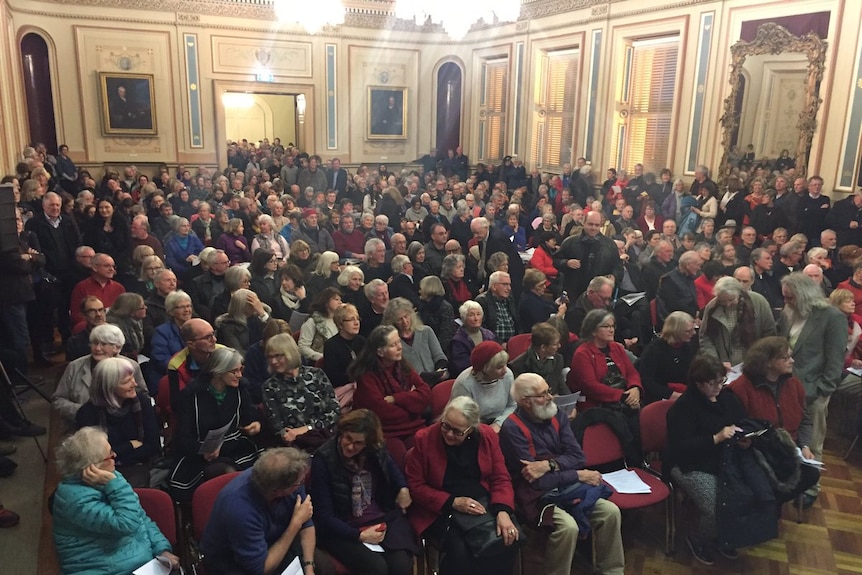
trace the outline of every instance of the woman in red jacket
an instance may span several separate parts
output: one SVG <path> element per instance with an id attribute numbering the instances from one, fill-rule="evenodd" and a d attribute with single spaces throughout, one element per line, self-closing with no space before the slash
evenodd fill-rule
<path id="1" fill-rule="evenodd" d="M 749 417 L 769 421 L 773 426 L 785 429 L 800 448 L 804 457 L 813 459 L 813 455 L 808 446 L 811 439 L 812 423 L 806 413 L 806 395 L 803 385 L 793 374 L 794 362 L 788 341 L 785 337 L 771 336 L 760 339 L 747 351 L 743 365 L 743 375 L 728 386 L 740 400 Z M 819 471 L 814 467 L 801 464 L 799 481 L 795 486 L 777 493 L 781 501 L 791 501 L 815 484 L 819 478 Z M 803 506 L 810 507 L 815 498 L 806 494 L 803 498 Z"/>
<path id="2" fill-rule="evenodd" d="M 639 374 L 630 360 L 624 347 L 614 341 L 616 323 L 614 315 L 605 309 L 594 309 L 587 314 L 582 323 L 581 336 L 585 340 L 575 351 L 566 383 L 572 392 L 580 391 L 585 401 L 579 411 L 598 407 L 621 413 L 632 436 L 632 441 L 624 445 L 627 463 L 637 466 L 642 460 L 640 453 L 639 411 L 641 406 L 643 389 Z"/>
<path id="3" fill-rule="evenodd" d="M 401 439 L 407 449 L 412 446 L 414 433 L 425 426 L 424 414 L 430 406 L 430 388 L 402 356 L 402 343 L 396 329 L 390 325 L 380 325 L 372 331 L 365 346 L 348 368 L 348 378 L 358 384 L 354 393 L 353 404 L 354 409 L 366 408 L 374 412 L 380 419 L 386 437 Z"/>
<path id="4" fill-rule="evenodd" d="M 514 494 L 510 476 L 506 469 L 497 434 L 488 426 L 480 423 L 479 408 L 474 400 L 465 395 L 451 399 L 445 408 L 439 422 L 418 432 L 415 438 L 415 448 L 408 453 L 406 468 L 407 481 L 413 502 L 407 515 L 416 533 L 438 540 L 443 548 L 440 572 L 446 575 L 493 575 L 510 571 L 514 558 L 512 545 L 520 535 L 511 518 L 514 511 Z M 507 551 L 492 557 L 474 558 L 465 544 L 458 521 L 449 516 L 486 516 L 493 519 Z"/>
<path id="5" fill-rule="evenodd" d="M 553 263 L 553 255 L 557 248 L 558 244 L 558 234 L 553 231 L 541 231 L 539 235 L 539 244 L 535 249 L 530 261 L 530 267 L 538 270 L 544 273 L 552 282 L 556 281 L 559 272 Z"/>

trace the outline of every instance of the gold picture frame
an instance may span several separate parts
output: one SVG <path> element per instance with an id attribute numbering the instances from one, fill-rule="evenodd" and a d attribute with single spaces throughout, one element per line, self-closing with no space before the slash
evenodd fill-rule
<path id="1" fill-rule="evenodd" d="M 103 135 L 121 135 L 154 136 L 158 134 L 156 118 L 156 109 L 154 93 L 154 76 L 150 74 L 135 74 L 99 72 L 99 81 L 102 109 Z"/>
<path id="2" fill-rule="evenodd" d="M 367 96 L 367 119 L 366 140 L 407 140 L 407 106 L 408 88 L 404 87 L 380 86 L 369 86 Z"/>

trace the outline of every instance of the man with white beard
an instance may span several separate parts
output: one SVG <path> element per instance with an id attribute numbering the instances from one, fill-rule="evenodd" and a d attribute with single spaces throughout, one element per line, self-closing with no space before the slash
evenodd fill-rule
<path id="1" fill-rule="evenodd" d="M 623 575 L 625 560 L 620 531 L 620 511 L 616 505 L 604 498 L 596 498 L 601 492 L 601 473 L 584 468 L 585 456 L 573 433 L 566 413 L 559 412 L 546 381 L 535 373 L 524 373 L 513 381 L 511 393 L 518 407 L 504 422 L 500 431 L 500 444 L 515 487 L 516 503 L 531 523 L 538 516 L 542 526 L 551 528 L 544 563 L 545 575 L 569 575 L 579 534 L 584 529 L 592 529 L 597 566 L 603 575 Z M 555 501 L 581 499 L 579 503 L 564 510 L 562 502 L 552 506 L 547 504 L 565 491 L 566 498 L 560 497 Z"/>

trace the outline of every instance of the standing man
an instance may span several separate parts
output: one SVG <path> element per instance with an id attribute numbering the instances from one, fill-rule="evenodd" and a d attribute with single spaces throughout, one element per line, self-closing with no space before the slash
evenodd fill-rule
<path id="1" fill-rule="evenodd" d="M 319 166 L 321 160 L 319 156 L 314 155 L 309 157 L 308 163 L 308 167 L 302 170 L 298 177 L 298 184 L 300 189 L 304 190 L 309 187 L 313 188 L 315 194 L 319 192 L 325 192 L 327 188 L 327 178 L 325 172 Z"/>
<path id="2" fill-rule="evenodd" d="M 553 401 L 548 383 L 538 374 L 526 373 L 516 378 L 512 386 L 512 395 L 517 405 L 515 412 L 505 420 L 500 431 L 501 448 L 515 487 L 516 503 L 531 523 L 552 528 L 543 563 L 545 575 L 569 575 L 581 529 L 586 527 L 592 530 L 596 564 L 603 575 L 620 575 L 624 573 L 625 559 L 620 529 L 621 523 L 620 510 L 615 504 L 602 497 L 602 484 L 601 473 L 585 468 L 585 456 L 572 431 L 567 414 L 560 412 Z M 540 497 L 553 491 L 569 493 L 573 489 L 571 499 L 582 499 L 577 509 L 584 512 L 584 518 L 579 521 L 561 505 L 546 507 Z M 533 492 L 536 500 L 530 501 L 523 494 Z"/>
<path id="3" fill-rule="evenodd" d="M 463 153 L 463 149 L 460 145 L 455 149 L 454 164 L 454 174 L 458 176 L 461 182 L 466 182 L 469 170 L 469 161 L 468 156 Z"/>
<path id="4" fill-rule="evenodd" d="M 307 495 L 303 481 L 309 470 L 309 455 L 295 448 L 273 448 L 263 453 L 252 468 L 243 472 L 223 488 L 216 500 L 201 542 L 207 572 L 213 575 L 232 575 L 240 573 L 282 573 L 291 562 L 299 558 L 304 575 L 331 572 L 328 561 L 315 551 L 316 541 L 315 529 L 311 519 L 313 510 L 311 498 Z"/>
<path id="5" fill-rule="evenodd" d="M 825 220 L 825 225 L 829 226 L 837 234 L 837 245 L 841 247 L 847 245 L 862 245 L 862 189 L 859 189 L 852 195 L 835 203 L 829 211 Z"/>
<path id="6" fill-rule="evenodd" d="M 802 382 L 806 395 L 805 418 L 812 423 L 811 445 L 807 446 L 817 460 L 822 460 L 829 400 L 841 381 L 847 337 L 847 321 L 842 312 L 830 304 L 814 281 L 802 273 L 795 272 L 783 278 L 781 282 L 785 305 L 778 327 L 778 333 L 789 338 L 793 362 L 793 374 Z M 803 507 L 808 508 L 813 505 L 820 491 L 819 483 L 803 495 Z"/>
<path id="7" fill-rule="evenodd" d="M 341 167 L 340 158 L 333 158 L 331 161 L 331 168 L 328 172 L 327 177 L 328 185 L 328 189 L 336 191 L 339 198 L 343 197 L 346 191 L 347 187 L 348 174 L 346 170 Z"/>
<path id="8" fill-rule="evenodd" d="M 826 221 L 831 205 L 831 200 L 822 194 L 823 179 L 819 176 L 812 176 L 808 183 L 808 193 L 801 197 L 798 204 L 797 221 L 797 232 L 802 233 L 809 239 L 809 246 L 819 241 L 820 234 L 826 227 Z"/>
<path id="9" fill-rule="evenodd" d="M 553 258 L 554 266 L 563 274 L 562 288 L 567 291 L 570 299 L 576 298 L 585 291 L 590 280 L 597 275 L 613 275 L 618 283 L 622 276 L 622 265 L 617 247 L 613 241 L 601 234 L 602 216 L 599 212 L 592 211 L 585 216 L 583 232 L 579 235 L 566 238 Z"/>
<path id="10" fill-rule="evenodd" d="M 483 217 L 472 219 L 470 228 L 474 238 L 478 243 L 480 257 L 477 263 L 476 276 L 483 284 L 487 273 L 486 263 L 488 257 L 497 252 L 503 252 L 509 257 L 509 271 L 512 293 L 515 300 L 519 301 L 523 284 L 524 272 L 524 265 L 514 244 L 498 229 L 491 230 L 489 221 Z M 617 250 L 614 245 L 614 253 Z"/>
<path id="11" fill-rule="evenodd" d="M 54 192 L 47 192 L 42 201 L 43 214 L 37 214 L 26 222 L 25 230 L 35 233 L 46 259 L 46 270 L 58 278 L 61 297 L 57 309 L 57 326 L 64 342 L 68 340 L 72 332 L 68 313 L 71 294 L 76 282 L 76 264 L 75 253 L 80 244 L 80 238 L 72 218 L 61 215 L 62 199 Z M 40 321 L 46 325 L 53 325 L 53 309 L 45 306 L 41 310 Z"/>

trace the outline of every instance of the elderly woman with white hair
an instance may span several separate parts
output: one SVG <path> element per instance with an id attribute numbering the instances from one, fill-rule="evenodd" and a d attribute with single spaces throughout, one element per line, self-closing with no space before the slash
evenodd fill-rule
<path id="1" fill-rule="evenodd" d="M 271 309 L 252 291 L 248 289 L 242 288 L 235 291 L 231 297 L 227 313 L 220 315 L 215 322 L 218 341 L 229 347 L 235 348 L 243 354 L 247 351 L 250 345 L 260 340 L 265 322 L 270 318 Z"/>
<path id="2" fill-rule="evenodd" d="M 260 214 L 257 220 L 260 231 L 253 239 L 251 245 L 251 254 L 260 248 L 271 250 L 275 255 L 281 265 L 286 262 L 290 254 L 290 248 L 285 238 L 280 235 L 280 228 L 276 231 L 273 219 L 270 215 L 264 214 Z"/>
<path id="3" fill-rule="evenodd" d="M 73 424 L 78 411 L 90 397 L 90 387 L 93 377 L 93 369 L 101 361 L 119 354 L 125 342 L 122 331 L 117 326 L 110 324 L 103 324 L 93 328 L 90 334 L 90 353 L 69 363 L 59 381 L 53 396 L 53 406 L 63 417 L 68 423 Z M 133 362 L 134 378 L 137 384 L 138 391 L 146 393 L 147 388 L 138 363 Z"/>
<path id="4" fill-rule="evenodd" d="M 109 441 L 116 456 L 116 465 L 134 487 L 149 487 L 149 461 L 160 453 L 160 441 L 159 428 L 151 401 L 147 394 L 139 394 L 134 377 L 134 363 L 125 357 L 113 357 L 99 362 L 93 371 L 89 400 L 81 407 L 76 415 L 76 422 L 79 427 L 95 426 L 107 431 Z"/>
<path id="5" fill-rule="evenodd" d="M 151 359 L 162 372 L 166 372 L 168 362 L 174 355 L 185 347 L 186 343 L 181 335 L 180 330 L 183 324 L 191 318 L 193 313 L 191 297 L 182 289 L 169 293 L 165 299 L 165 309 L 170 320 L 157 327 L 151 341 Z"/>
<path id="6" fill-rule="evenodd" d="M 425 382 L 432 386 L 445 379 L 448 374 L 448 360 L 434 332 L 428 327 L 423 325 L 411 302 L 405 298 L 399 297 L 389 301 L 384 311 L 381 324 L 395 326 L 401 339 L 403 356 L 420 375 Z"/>
<path id="7" fill-rule="evenodd" d="M 338 286 L 342 293 L 342 297 L 343 303 L 350 303 L 357 306 L 362 305 L 366 300 L 362 289 L 365 282 L 364 274 L 361 268 L 355 265 L 348 265 L 343 268 L 338 277 L 337 282 Z"/>
<path id="8" fill-rule="evenodd" d="M 743 362 L 747 350 L 756 342 L 764 337 L 776 335 L 776 325 L 770 306 L 766 299 L 758 293 L 745 290 L 739 281 L 731 277 L 723 277 L 717 281 L 714 290 L 715 297 L 704 307 L 703 318 L 699 335 L 700 353 L 716 357 L 728 369 Z"/>
<path id="9" fill-rule="evenodd" d="M 337 253 L 333 251 L 325 251 L 320 254 L 314 267 L 305 277 L 306 290 L 312 297 L 328 287 L 338 287 L 338 280 L 341 270 L 339 266 L 339 257 Z"/>
<path id="10" fill-rule="evenodd" d="M 124 477 L 115 467 L 116 453 L 105 432 L 94 427 L 84 427 L 66 439 L 57 450 L 57 469 L 62 478 L 54 495 L 52 508 L 54 541 L 61 569 L 65 573 L 102 573 L 114 575 L 127 574 L 157 557 L 161 557 L 175 567 L 179 567 L 179 558 L 171 552 L 171 545 L 142 508 L 138 497 Z"/>
<path id="11" fill-rule="evenodd" d="M 198 255 L 204 248 L 203 244 L 196 234 L 191 233 L 191 226 L 187 218 L 179 217 L 172 223 L 173 234 L 164 246 L 167 265 L 173 270 L 178 277 L 183 277 L 189 270 L 193 262 L 197 259 Z"/>
<path id="12" fill-rule="evenodd" d="M 174 440 L 175 453 L 178 457 L 176 466 L 170 476 L 170 484 L 173 495 L 178 501 L 189 502 L 196 487 L 209 478 L 250 467 L 257 458 L 259 450 L 252 438 L 261 432 L 260 414 L 253 404 L 245 385 L 240 385 L 243 369 L 243 357 L 239 351 L 228 347 L 217 347 L 202 366 L 200 372 L 181 392 L 177 402 L 177 424 Z M 206 442 L 210 431 L 225 429 L 221 443 Z"/>
<path id="13" fill-rule="evenodd" d="M 507 572 L 514 560 L 514 545 L 520 534 L 512 519 L 514 511 L 514 493 L 510 476 L 507 470 L 497 435 L 490 427 L 481 423 L 479 406 L 471 398 L 462 396 L 450 399 L 439 421 L 418 431 L 415 437 L 415 448 L 408 453 L 406 468 L 407 482 L 413 502 L 408 517 L 416 533 L 440 541 L 443 549 L 440 568 L 441 573 L 487 575 Z M 478 520 L 481 516 L 494 523 L 505 547 L 500 555 L 475 559 L 467 544 L 462 520 Z"/>
<path id="14" fill-rule="evenodd" d="M 471 365 L 470 357 L 474 347 L 485 341 L 492 341 L 496 339 L 493 332 L 482 326 L 484 311 L 479 303 L 469 299 L 459 307 L 459 313 L 462 324 L 452 338 L 449 368 L 450 373 L 459 374 Z"/>

